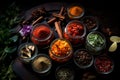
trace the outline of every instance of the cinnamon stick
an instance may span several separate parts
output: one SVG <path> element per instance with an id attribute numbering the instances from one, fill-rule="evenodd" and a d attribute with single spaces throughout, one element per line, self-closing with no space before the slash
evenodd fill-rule
<path id="1" fill-rule="evenodd" d="M 60 20 L 58 23 L 56 20 L 55 25 L 55 27 L 57 31 L 59 38 L 63 38 L 62 29 L 60 25 Z"/>
<path id="2" fill-rule="evenodd" d="M 49 24 L 55 21 L 57 18 L 55 17 L 54 17 L 47 22 Z M 58 13 L 59 16 L 62 16 L 62 14 L 64 10 L 64 7 L 62 6 L 60 12 Z M 58 18 L 59 18 L 59 17 Z"/>
<path id="3" fill-rule="evenodd" d="M 43 19 L 43 16 L 41 16 L 38 18 L 34 21 L 33 21 L 32 25 L 36 24 L 39 20 Z"/>

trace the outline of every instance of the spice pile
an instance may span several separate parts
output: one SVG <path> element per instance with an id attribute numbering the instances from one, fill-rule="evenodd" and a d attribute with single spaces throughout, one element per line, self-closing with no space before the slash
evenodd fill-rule
<path id="1" fill-rule="evenodd" d="M 32 57 L 35 51 L 35 46 L 24 45 L 26 46 L 24 47 L 20 50 L 21 57 L 24 58 L 31 58 L 31 55 Z"/>
<path id="2" fill-rule="evenodd" d="M 74 59 L 74 60 L 77 66 L 81 68 L 87 68 L 91 66 L 93 62 L 93 56 L 89 54 L 87 50 L 78 50 L 75 52 Z"/>
<path id="3" fill-rule="evenodd" d="M 83 24 L 79 21 L 78 20 L 74 20 L 70 22 L 69 22 L 66 27 L 65 29 L 64 36 L 67 40 L 68 39 L 73 45 L 79 44 L 77 43 L 83 44 L 84 37 L 86 33 L 86 29 Z"/>
<path id="4" fill-rule="evenodd" d="M 102 36 L 98 34 L 94 33 L 93 33 L 89 35 L 87 39 L 90 45 L 94 47 L 99 47 L 103 46 L 103 45 L 105 42 Z"/>
<path id="5" fill-rule="evenodd" d="M 83 25 L 79 23 L 75 22 L 71 23 L 70 23 L 67 28 L 69 34 L 73 37 L 79 36 L 83 35 L 84 31 Z"/>
<path id="6" fill-rule="evenodd" d="M 99 73 L 106 74 L 110 73 L 110 71 L 111 73 L 114 67 L 114 65 L 111 59 L 107 56 L 98 56 L 100 57 L 96 57 L 94 64 L 96 69 Z"/>
<path id="7" fill-rule="evenodd" d="M 49 54 L 52 59 L 59 62 L 66 62 L 67 61 L 72 57 L 73 51 L 71 44 L 69 43 L 70 42 L 65 39 L 56 39 L 51 43 L 50 47 Z"/>
<path id="8" fill-rule="evenodd" d="M 53 31 L 51 31 L 50 27 L 46 24 L 38 24 L 35 26 L 34 27 L 31 33 L 31 39 L 33 43 L 37 45 L 42 47 L 43 46 L 49 45 L 49 44 L 52 40 L 54 36 L 53 35 Z"/>
<path id="9" fill-rule="evenodd" d="M 52 54 L 53 53 L 55 54 L 53 55 L 61 56 L 65 56 L 69 54 L 70 51 L 71 53 L 72 48 L 71 50 L 71 46 L 67 41 L 63 40 L 57 40 L 56 43 L 55 41 L 51 47 Z"/>
<path id="10" fill-rule="evenodd" d="M 71 69 L 62 67 L 62 68 L 57 69 L 56 74 L 56 79 L 59 80 L 74 80 L 74 75 L 72 70 Z"/>
<path id="11" fill-rule="evenodd" d="M 21 60 L 24 62 L 29 62 L 36 56 L 38 52 L 38 48 L 36 47 L 37 46 L 32 43 L 24 43 L 22 44 L 18 47 L 18 56 L 20 59 Z"/>
<path id="12" fill-rule="evenodd" d="M 44 54 L 40 54 L 36 57 L 35 58 L 32 62 L 32 67 L 34 71 L 38 73 L 43 73 L 41 74 L 46 73 L 50 70 L 52 64 L 50 59 L 45 55 Z"/>
<path id="13" fill-rule="evenodd" d="M 97 80 L 97 76 L 91 72 L 87 72 L 83 74 L 83 76 L 82 80 Z"/>
<path id="14" fill-rule="evenodd" d="M 96 17 L 92 16 L 86 16 L 82 18 L 82 21 L 86 26 L 89 31 L 93 30 L 97 30 L 98 28 L 98 21 Z"/>
<path id="15" fill-rule="evenodd" d="M 82 17 L 84 13 L 84 9 L 80 6 L 71 6 L 68 10 L 68 16 L 71 18 L 77 18 L 75 19 Z"/>

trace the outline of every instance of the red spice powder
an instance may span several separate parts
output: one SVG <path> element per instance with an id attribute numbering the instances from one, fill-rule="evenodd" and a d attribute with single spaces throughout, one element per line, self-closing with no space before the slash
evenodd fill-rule
<path id="1" fill-rule="evenodd" d="M 33 33 L 33 36 L 37 38 L 42 40 L 43 39 L 47 38 L 48 37 L 50 33 L 50 29 L 47 27 L 43 25 L 38 27 L 37 27 L 34 29 L 32 35 Z"/>

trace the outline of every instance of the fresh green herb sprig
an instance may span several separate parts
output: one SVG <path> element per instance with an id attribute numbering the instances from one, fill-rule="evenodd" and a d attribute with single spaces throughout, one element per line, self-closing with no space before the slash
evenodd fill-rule
<path id="1" fill-rule="evenodd" d="M 20 12 L 20 8 L 14 3 L 9 6 L 8 7 L 5 12 L 4 10 L 0 17 L 0 46 L 1 44 L 0 49 L 0 65 L 1 63 L 0 68 L 0 80 L 13 80 L 15 77 L 15 75 L 12 69 L 12 61 L 11 57 L 16 50 L 18 48 L 15 46 L 10 44 L 15 44 L 18 40 L 18 36 L 16 35 L 10 35 L 12 34 L 8 31 L 11 29 L 15 27 L 15 25 L 16 25 L 20 22 L 21 22 Z M 8 61 L 10 62 L 7 62 Z"/>
<path id="2" fill-rule="evenodd" d="M 6 48 L 12 43 L 16 41 L 18 38 L 18 36 L 14 35 L 16 36 L 12 36 L 10 32 L 8 31 L 13 28 L 14 28 L 16 24 L 18 24 L 21 20 L 20 15 L 19 17 L 20 12 L 20 8 L 18 6 L 17 7 L 15 3 L 11 4 L 8 8 L 9 9 L 5 9 L 7 10 L 1 14 L 0 19 L 1 20 L 0 23 L 0 45 L 2 45 L 2 48 L 1 46 L 0 50 L 3 50 L 0 52 L 0 56 L 4 54 L 2 53 L 6 53 L 4 51 L 9 48 Z"/>
<path id="3" fill-rule="evenodd" d="M 13 70 L 12 70 L 12 61 L 11 64 L 8 67 L 6 65 L 3 64 L 1 68 L 1 72 L 0 72 L 0 80 L 12 80 L 16 78 L 16 76 L 14 74 Z M 7 68 L 6 67 L 7 67 Z"/>

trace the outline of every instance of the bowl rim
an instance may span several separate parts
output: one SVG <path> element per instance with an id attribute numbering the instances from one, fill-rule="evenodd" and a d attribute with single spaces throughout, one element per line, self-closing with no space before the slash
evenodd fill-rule
<path id="1" fill-rule="evenodd" d="M 74 80 L 74 77 L 75 77 L 75 72 L 74 69 L 71 66 L 68 66 L 68 65 L 62 65 L 57 67 L 55 71 L 55 77 L 57 80 L 60 80 L 60 79 L 58 79 L 57 74 L 58 71 L 62 69 L 66 69 L 69 70 L 72 73 L 72 76 L 71 77 L 70 80 Z M 72 79 L 71 79 L 72 78 Z"/>
<path id="2" fill-rule="evenodd" d="M 83 48 L 84 49 L 77 49 L 74 53 L 73 59 L 75 64 L 80 68 L 84 69 L 88 68 L 92 66 L 94 61 L 94 56 L 90 54 L 88 50 Z M 75 58 L 77 53 L 80 51 L 87 51 L 88 52 L 87 55 L 88 53 L 91 57 L 92 58 L 89 64 L 87 65 L 81 65 L 77 63 Z"/>
<path id="3" fill-rule="evenodd" d="M 60 59 L 63 59 L 69 57 L 72 53 L 73 55 L 73 49 L 72 45 L 69 40 L 62 38 L 64 39 L 60 38 L 56 38 L 55 40 L 51 42 L 49 50 L 52 54 L 53 55 Z M 65 41 L 70 45 L 71 49 L 69 54 L 65 56 L 61 56 L 63 57 L 55 55 L 52 51 L 51 48 L 53 44 L 57 41 L 59 40 L 61 40 Z"/>
<path id="4" fill-rule="evenodd" d="M 97 72 L 101 74 L 107 74 L 111 73 L 114 69 L 114 62 L 113 61 L 109 56 L 105 55 L 99 55 L 101 56 L 97 56 L 94 61 L 94 66 Z M 110 60 L 112 64 L 112 68 L 107 72 L 103 72 L 99 71 L 99 70 L 96 66 L 96 59 L 100 58 L 101 57 L 105 57 Z"/>
<path id="5" fill-rule="evenodd" d="M 34 25 L 31 31 L 30 36 L 30 37 L 34 37 L 35 39 L 36 40 L 41 42 L 44 41 L 48 40 L 50 37 L 51 39 L 51 37 L 53 34 L 53 32 L 50 26 L 48 25 L 50 24 L 44 23 L 38 23 Z M 41 27 L 41 25 L 44 25 L 44 27 L 48 28 L 50 31 L 49 35 L 47 35 L 49 36 L 44 39 L 40 39 L 36 37 L 32 34 L 35 28 L 37 27 Z"/>
<path id="6" fill-rule="evenodd" d="M 82 16 L 81 20 L 84 24 L 86 27 L 88 31 L 94 31 L 98 29 L 99 28 L 99 24 L 100 24 L 97 16 L 89 15 L 87 15 L 83 17 Z M 96 23 L 96 27 L 94 28 L 92 28 L 89 30 L 84 22 L 85 17 L 86 18 L 92 18 L 93 21 L 93 18 Z"/>
<path id="7" fill-rule="evenodd" d="M 99 49 L 98 51 L 100 51 L 106 48 L 106 37 L 101 32 L 98 31 L 93 31 L 87 34 L 87 36 L 86 36 L 86 43 L 85 44 L 89 45 L 93 49 L 95 50 L 95 48 Z M 100 35 L 103 39 L 104 40 L 104 44 L 101 46 L 100 47 L 94 47 L 91 45 L 88 40 L 88 36 L 92 34 L 97 34 Z M 92 54 L 92 55 L 100 55 L 101 53 L 97 53 L 97 54 L 95 54 L 90 52 L 90 54 Z M 100 48 L 100 49 L 99 48 Z"/>
<path id="8" fill-rule="evenodd" d="M 52 61 L 48 55 L 44 53 L 42 53 L 38 54 L 31 62 L 31 64 L 33 71 L 34 71 L 38 73 L 43 74 L 49 72 L 52 67 Z M 50 66 L 46 69 L 48 70 L 42 71 L 37 71 L 37 69 L 35 69 L 33 65 L 34 61 L 35 60 L 39 58 L 39 57 L 43 57 L 47 58 L 50 62 Z"/>
<path id="9" fill-rule="evenodd" d="M 78 4 L 73 4 L 67 7 L 67 12 L 68 16 L 72 19 L 79 19 L 84 16 L 85 12 L 85 9 L 82 5 Z M 79 7 L 84 11 L 78 16 L 74 16 L 69 13 L 69 9 L 75 6 Z"/>
<path id="10" fill-rule="evenodd" d="M 19 45 L 17 52 L 19 54 L 17 54 L 20 59 L 21 60 L 25 62 L 29 62 L 35 58 L 37 56 L 38 52 L 38 48 L 34 43 L 30 42 L 24 42 L 26 43 L 21 43 L 23 44 Z M 31 45 L 35 46 L 35 52 L 33 56 L 29 58 L 22 58 L 20 54 L 21 54 L 20 51 L 22 49 L 26 46 L 24 45 Z"/>
<path id="11" fill-rule="evenodd" d="M 66 32 L 68 32 L 67 28 L 68 28 L 68 26 L 72 23 L 76 23 L 80 24 L 83 28 L 83 32 L 84 31 L 82 35 L 80 36 L 72 37 L 74 36 L 72 36 L 68 33 L 67 34 L 72 38 L 76 39 L 77 38 L 81 38 L 85 37 L 86 33 L 87 33 L 86 28 L 82 21 L 76 20 L 72 20 L 68 22 L 64 30 Z"/>

